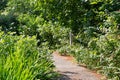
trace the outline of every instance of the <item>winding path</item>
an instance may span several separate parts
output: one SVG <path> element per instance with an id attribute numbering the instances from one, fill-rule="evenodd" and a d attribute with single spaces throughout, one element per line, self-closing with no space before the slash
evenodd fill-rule
<path id="1" fill-rule="evenodd" d="M 91 71 L 83 67 L 79 66 L 75 63 L 72 61 L 71 60 L 73 59 L 68 60 L 68 58 L 66 57 L 61 56 L 56 53 L 53 53 L 53 57 L 54 63 L 56 67 L 56 71 L 57 71 L 61 74 L 63 75 L 58 79 L 56 80 L 101 80 L 101 78 L 102 76 Z"/>

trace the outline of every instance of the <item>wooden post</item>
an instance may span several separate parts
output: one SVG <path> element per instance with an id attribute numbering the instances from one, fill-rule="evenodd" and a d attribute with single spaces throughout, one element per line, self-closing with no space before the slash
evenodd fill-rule
<path id="1" fill-rule="evenodd" d="M 72 45 L 73 37 L 71 30 L 69 33 L 70 45 L 71 46 Z"/>

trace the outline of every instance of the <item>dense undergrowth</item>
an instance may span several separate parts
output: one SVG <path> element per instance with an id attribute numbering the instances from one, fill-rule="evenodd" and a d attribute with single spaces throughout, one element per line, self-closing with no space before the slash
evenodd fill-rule
<path id="1" fill-rule="evenodd" d="M 24 35 L 18 36 L 13 36 L 13 34 L 12 33 L 8 34 L 4 34 L 4 32 L 0 32 L 0 80 L 35 80 L 40 79 L 45 80 L 53 78 L 53 76 L 50 76 L 53 74 L 53 70 L 54 66 L 52 61 L 51 60 L 51 54 L 43 48 L 42 49 L 37 47 L 37 41 L 35 36 L 29 36 L 25 37 Z"/>

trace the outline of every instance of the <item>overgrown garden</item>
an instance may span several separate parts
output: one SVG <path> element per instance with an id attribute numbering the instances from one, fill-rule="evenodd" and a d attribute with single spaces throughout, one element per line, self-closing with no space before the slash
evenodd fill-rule
<path id="1" fill-rule="evenodd" d="M 115 80 L 120 80 L 120 10 L 120 0 L 1 0 L 0 3 L 0 40 L 0 80 L 32 80 L 37 79 L 46 80 L 51 78 L 55 75 L 52 74 L 54 66 L 51 60 L 51 52 L 58 50 L 60 54 L 65 55 L 69 55 L 74 56 L 78 64 L 85 64 L 88 68 L 96 70 L 100 73 L 104 74 L 108 79 Z M 72 40 L 70 44 L 70 36 Z"/>

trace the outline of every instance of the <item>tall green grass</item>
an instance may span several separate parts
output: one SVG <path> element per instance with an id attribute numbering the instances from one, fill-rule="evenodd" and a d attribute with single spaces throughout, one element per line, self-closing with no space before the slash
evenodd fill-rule
<path id="1" fill-rule="evenodd" d="M 53 65 L 51 60 L 50 59 L 50 54 L 48 54 L 47 50 L 41 49 L 37 47 L 37 43 L 36 38 L 35 36 L 31 37 L 17 36 L 7 35 L 2 32 L 0 34 L 0 80 L 33 80 L 37 79 L 48 80 L 46 79 L 50 78 L 48 74 L 49 73 L 53 71 L 53 67 L 52 67 Z"/>

